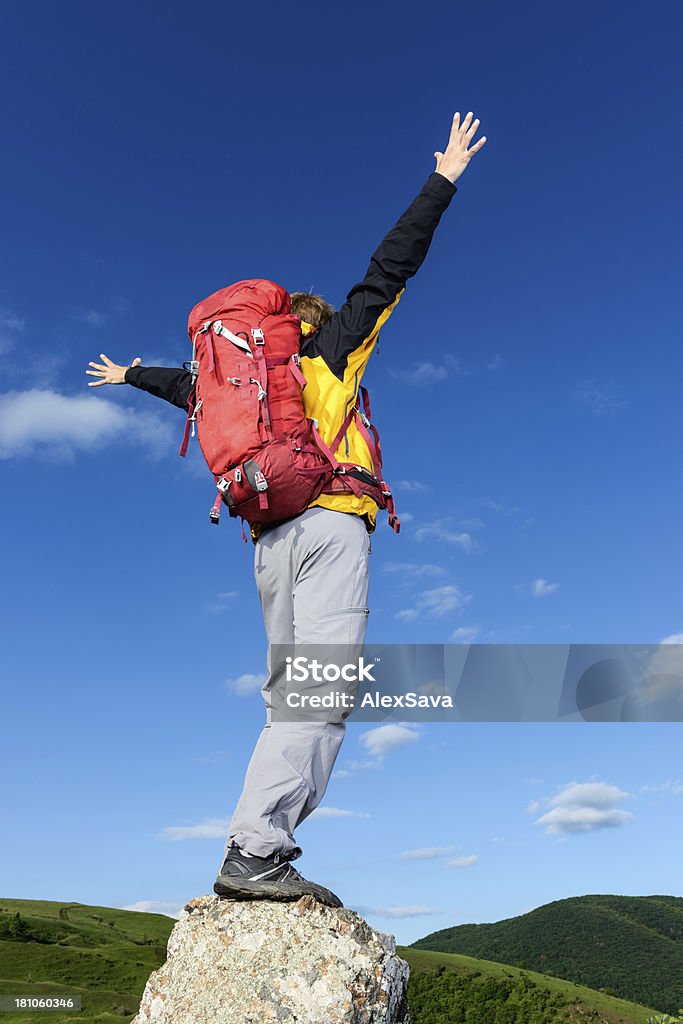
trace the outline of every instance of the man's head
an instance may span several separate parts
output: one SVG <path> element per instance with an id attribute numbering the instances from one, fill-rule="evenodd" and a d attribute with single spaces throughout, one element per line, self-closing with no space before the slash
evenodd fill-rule
<path id="1" fill-rule="evenodd" d="M 335 309 L 320 296 L 305 292 L 293 292 L 291 296 L 291 312 L 302 320 L 317 328 L 322 326 L 331 319 Z"/>

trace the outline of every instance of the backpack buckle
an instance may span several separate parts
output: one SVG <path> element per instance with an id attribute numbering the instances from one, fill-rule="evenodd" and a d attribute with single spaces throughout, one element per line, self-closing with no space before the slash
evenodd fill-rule
<path id="1" fill-rule="evenodd" d="M 261 328 L 252 328 L 251 332 L 253 340 L 256 345 L 265 345 L 265 339 L 264 334 Z"/>
<path id="2" fill-rule="evenodd" d="M 264 475 L 262 471 L 258 470 L 254 476 L 254 480 L 257 491 L 261 492 L 268 489 L 268 484 Z"/>

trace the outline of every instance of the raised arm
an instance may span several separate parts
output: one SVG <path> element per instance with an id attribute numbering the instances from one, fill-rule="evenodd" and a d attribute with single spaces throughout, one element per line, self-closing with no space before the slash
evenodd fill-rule
<path id="1" fill-rule="evenodd" d="M 443 153 L 435 152 L 436 170 L 430 176 L 419 193 L 374 253 L 365 277 L 351 289 L 343 306 L 302 348 L 302 354 L 310 358 L 321 356 L 333 372 L 342 380 L 367 360 L 381 328 L 399 300 L 409 278 L 415 274 L 425 259 L 434 233 L 442 215 L 457 190 L 455 183 L 467 166 L 472 156 L 487 142 L 484 136 L 469 150 L 468 146 L 480 125 L 470 112 L 461 124 L 459 114 L 454 116 L 448 145 Z"/>
<path id="2" fill-rule="evenodd" d="M 152 367 L 143 367 L 139 356 L 128 365 L 116 364 L 103 353 L 99 355 L 103 363 L 90 362 L 86 374 L 99 379 L 87 383 L 91 388 L 105 384 L 120 384 L 127 383 L 151 394 L 187 411 L 189 394 L 191 389 L 191 376 L 189 372 L 180 368 Z"/>

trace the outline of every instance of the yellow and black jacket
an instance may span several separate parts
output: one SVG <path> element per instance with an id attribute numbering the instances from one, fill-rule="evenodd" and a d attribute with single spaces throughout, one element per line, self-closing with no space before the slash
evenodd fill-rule
<path id="1" fill-rule="evenodd" d="M 318 428 L 323 441 L 329 444 L 340 429 L 348 411 L 356 401 L 361 379 L 380 332 L 401 297 L 408 279 L 415 274 L 424 260 L 439 220 L 457 189 L 444 175 L 433 173 L 406 211 L 383 240 L 372 257 L 365 277 L 351 289 L 343 306 L 317 331 L 302 321 L 301 368 L 307 382 L 303 395 L 305 415 L 318 421 Z M 190 373 L 183 369 L 137 366 L 126 370 L 126 382 L 186 410 L 191 386 Z M 370 497 L 341 493 L 321 495 L 311 504 L 364 516 L 370 530 L 374 529 L 377 506 Z M 372 470 L 372 461 L 366 444 L 353 419 L 336 454 L 340 462 L 351 462 Z"/>

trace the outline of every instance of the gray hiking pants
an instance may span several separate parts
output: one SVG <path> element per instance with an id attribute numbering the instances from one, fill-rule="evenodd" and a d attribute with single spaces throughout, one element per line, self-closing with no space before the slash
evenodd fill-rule
<path id="1" fill-rule="evenodd" d="M 323 797 L 345 734 L 345 722 L 338 713 L 329 721 L 271 721 L 270 694 L 274 680 L 270 644 L 331 644 L 356 650 L 364 643 L 367 626 L 370 541 L 363 518 L 314 506 L 293 520 L 266 530 L 255 544 L 255 577 L 262 608 L 269 649 L 267 665 L 268 676 L 262 690 L 267 717 L 247 770 L 243 791 L 230 824 L 225 850 L 233 843 L 255 856 L 268 856 L 276 852 L 293 859 L 302 853 L 293 836 L 296 827 L 315 809 Z"/>

